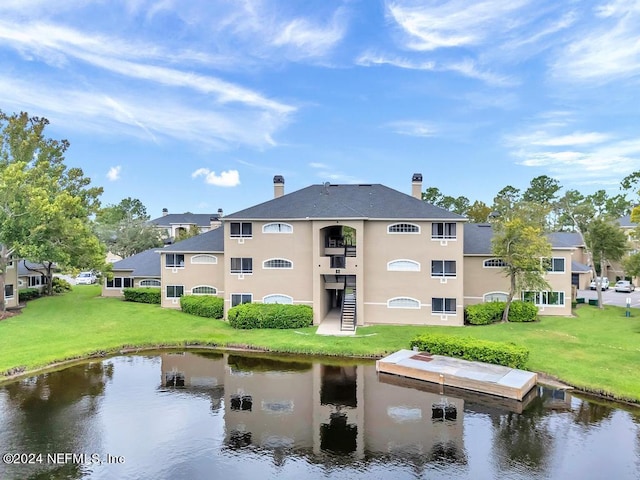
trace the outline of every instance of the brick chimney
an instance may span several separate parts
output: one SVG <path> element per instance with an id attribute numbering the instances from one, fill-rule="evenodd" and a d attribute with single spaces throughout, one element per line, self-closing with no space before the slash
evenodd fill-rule
<path id="1" fill-rule="evenodd" d="M 163 208 L 162 211 L 162 215 L 163 217 L 168 215 L 168 210 L 167 208 Z"/>
<path id="2" fill-rule="evenodd" d="M 275 175 L 273 179 L 274 189 L 274 198 L 278 198 L 284 195 L 284 177 L 280 175 Z"/>
<path id="3" fill-rule="evenodd" d="M 423 178 L 421 173 L 414 173 L 412 177 L 412 196 L 417 199 L 422 200 L 422 182 Z"/>

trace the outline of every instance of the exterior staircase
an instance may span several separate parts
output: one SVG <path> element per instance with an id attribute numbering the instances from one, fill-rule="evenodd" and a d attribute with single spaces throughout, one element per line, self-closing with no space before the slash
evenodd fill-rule
<path id="1" fill-rule="evenodd" d="M 348 294 L 346 288 L 342 304 L 341 315 L 341 330 L 346 331 L 355 331 L 356 327 L 356 291 L 355 287 L 351 287 Z"/>

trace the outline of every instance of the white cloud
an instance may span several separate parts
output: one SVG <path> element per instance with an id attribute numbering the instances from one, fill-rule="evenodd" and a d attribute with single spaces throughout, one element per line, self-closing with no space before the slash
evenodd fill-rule
<path id="1" fill-rule="evenodd" d="M 387 126 L 392 129 L 398 134 L 417 137 L 435 137 L 439 130 L 432 124 L 424 122 L 407 120 L 408 121 L 399 121 L 388 123 Z"/>
<path id="2" fill-rule="evenodd" d="M 309 166 L 310 167 L 316 169 L 322 169 L 326 170 L 330 168 L 329 166 L 323 163 L 316 162 L 312 162 L 308 164 Z"/>
<path id="3" fill-rule="evenodd" d="M 192 173 L 192 178 L 196 178 L 202 176 L 204 177 L 207 184 L 223 187 L 234 187 L 240 184 L 239 172 L 236 170 L 231 170 L 223 171 L 218 175 L 213 171 L 206 168 L 200 168 Z"/>
<path id="4" fill-rule="evenodd" d="M 506 137 L 505 142 L 519 165 L 541 168 L 560 180 L 566 180 L 578 185 L 586 184 L 596 179 L 603 184 L 620 181 L 620 178 L 640 169 L 640 139 L 604 132 L 575 130 L 571 132 L 566 131 L 572 124 L 571 119 L 572 115 L 568 112 L 554 112 L 543 117 L 547 119 L 563 119 L 556 124 L 547 123 L 542 126 L 534 124 L 528 127 L 525 132 Z"/>
<path id="5" fill-rule="evenodd" d="M 402 30 L 406 35 L 405 47 L 415 50 L 425 51 L 448 47 L 457 47 L 479 44 L 492 37 L 494 32 L 498 30 L 506 30 L 513 26 L 512 17 L 517 17 L 519 10 L 528 5 L 531 0 L 513 0 L 508 2 L 501 0 L 490 0 L 470 2 L 466 0 L 455 0 L 444 2 L 429 0 L 419 3 L 402 0 L 388 2 L 387 7 L 388 15 Z"/>
<path id="6" fill-rule="evenodd" d="M 106 176 L 107 176 L 108 180 L 113 181 L 120 179 L 121 167 L 122 166 L 115 166 L 110 168 Z"/>
<path id="7" fill-rule="evenodd" d="M 594 13 L 596 18 L 581 28 L 575 30 L 573 40 L 566 45 L 551 66 L 555 77 L 562 81 L 579 81 L 600 83 L 637 76 L 640 72 L 640 43 L 637 39 L 640 35 L 640 3 L 636 1 L 620 0 L 606 3 L 595 9 Z"/>

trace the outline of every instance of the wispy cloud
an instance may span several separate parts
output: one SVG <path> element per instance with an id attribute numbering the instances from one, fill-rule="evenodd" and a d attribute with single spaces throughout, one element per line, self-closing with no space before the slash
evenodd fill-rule
<path id="1" fill-rule="evenodd" d="M 206 168 L 200 168 L 192 173 L 192 178 L 204 177 L 206 183 L 216 186 L 223 187 L 234 187 L 240 184 L 239 172 L 236 170 L 232 170 L 222 171 L 219 175 L 212 171 Z"/>
<path id="2" fill-rule="evenodd" d="M 120 175 L 122 167 L 118 165 L 119 166 L 114 166 L 110 168 L 106 175 L 108 179 L 108 180 L 113 181 L 120 179 Z"/>
<path id="3" fill-rule="evenodd" d="M 570 132 L 566 131 L 571 125 L 564 124 L 555 126 L 547 124 L 543 125 L 532 125 L 523 131 L 505 138 L 505 143 L 518 163 L 525 166 L 542 168 L 560 180 L 566 180 L 576 184 L 588 184 L 596 179 L 603 184 L 619 182 L 621 178 L 640 168 L 640 140 L 606 132 L 592 131 L 583 132 L 578 130 Z"/>
<path id="4" fill-rule="evenodd" d="M 326 170 L 330 168 L 327 164 L 322 163 L 318 162 L 312 162 L 308 164 L 309 166 L 310 167 L 316 169 L 321 169 Z"/>
<path id="5" fill-rule="evenodd" d="M 456 47 L 481 44 L 497 30 L 506 30 L 515 24 L 511 22 L 512 17 L 516 17 L 521 9 L 531 3 L 530 0 L 515 0 L 507 2 L 500 0 L 490 0 L 471 2 L 464 0 L 455 0 L 444 2 L 430 0 L 418 3 L 401 0 L 388 2 L 387 7 L 388 16 L 401 28 L 405 35 L 405 46 L 411 49 L 423 51 L 434 50 L 439 48 Z"/>
<path id="6" fill-rule="evenodd" d="M 573 39 L 562 50 L 552 65 L 552 71 L 557 79 L 564 80 L 602 83 L 631 77 L 640 74 L 640 11 L 640 2 L 628 0 L 618 0 L 605 3 L 593 10 L 594 17 L 592 21 L 575 31 Z"/>
<path id="7" fill-rule="evenodd" d="M 386 127 L 391 128 L 396 134 L 418 137 L 433 137 L 438 133 L 438 129 L 433 124 L 421 121 L 408 120 L 404 121 L 397 121 L 386 124 Z"/>

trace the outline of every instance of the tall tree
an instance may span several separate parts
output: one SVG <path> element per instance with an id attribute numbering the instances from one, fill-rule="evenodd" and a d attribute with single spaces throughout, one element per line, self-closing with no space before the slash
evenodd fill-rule
<path id="1" fill-rule="evenodd" d="M 426 202 L 461 215 L 466 215 L 467 212 L 470 206 L 470 202 L 468 198 L 464 196 L 454 197 L 449 195 L 445 195 L 436 187 L 428 187 L 422 194 L 422 200 Z"/>
<path id="2" fill-rule="evenodd" d="M 9 116 L 0 111 L 0 306 L 4 309 L 4 290 L 6 267 L 11 258 L 24 258 L 36 262 L 83 268 L 100 267 L 104 262 L 104 257 L 90 226 L 89 216 L 97 210 L 102 189 L 90 186 L 91 180 L 78 168 L 68 168 L 64 162 L 64 155 L 70 144 L 65 140 L 54 140 L 45 137 L 44 131 L 49 122 L 45 118 L 31 117 L 25 112 Z M 51 293 L 51 272 L 49 268 L 49 293 Z"/>
<path id="3" fill-rule="evenodd" d="M 96 215 L 95 226 L 98 237 L 111 252 L 122 257 L 127 257 L 151 248 L 163 246 L 160 234 L 156 227 L 148 222 L 149 218 L 145 207 L 140 200 L 127 197 L 115 205 L 109 205 L 99 210 Z"/>
<path id="4" fill-rule="evenodd" d="M 521 194 L 520 190 L 510 185 L 508 185 L 500 190 L 494 199 L 492 207 L 492 212 L 498 216 L 503 217 L 509 213 L 521 199 L 522 194 Z"/>
<path id="5" fill-rule="evenodd" d="M 483 202 L 476 200 L 469 208 L 466 213 L 467 217 L 468 217 L 470 222 L 475 223 L 483 223 L 488 221 L 489 216 L 491 213 L 491 208 Z"/>
<path id="6" fill-rule="evenodd" d="M 603 309 L 602 299 L 601 278 L 605 275 L 607 261 L 620 261 L 627 250 L 627 238 L 624 232 L 621 230 L 619 225 L 601 218 L 597 218 L 590 223 L 584 237 L 586 243 L 591 250 L 593 258 L 593 264 L 599 263 L 600 267 L 600 280 L 597 281 L 596 288 L 599 308 Z"/>
<path id="7" fill-rule="evenodd" d="M 503 322 L 507 322 L 511 304 L 516 294 L 524 290 L 546 290 L 550 288 L 544 277 L 546 271 L 542 259 L 551 257 L 551 245 L 539 226 L 529 224 L 525 216 L 514 216 L 504 220 L 499 218 L 494 224 L 494 234 L 492 240 L 492 252 L 494 256 L 503 260 L 506 264 L 503 268 L 504 273 L 509 279 L 509 293 L 503 315 Z"/>

